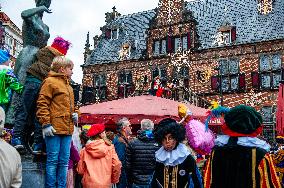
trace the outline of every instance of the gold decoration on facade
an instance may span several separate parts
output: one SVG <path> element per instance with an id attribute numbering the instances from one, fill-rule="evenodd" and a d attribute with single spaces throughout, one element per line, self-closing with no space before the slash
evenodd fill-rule
<path id="1" fill-rule="evenodd" d="M 129 59 L 131 52 L 130 53 L 131 49 L 131 47 L 128 43 L 124 43 L 126 44 L 123 44 L 120 51 L 119 52 L 119 60 L 125 60 Z"/>
<path id="2" fill-rule="evenodd" d="M 273 0 L 258 0 L 258 10 L 260 13 L 265 15 L 270 13 L 271 11 L 272 13 L 273 5 Z"/>
<path id="3" fill-rule="evenodd" d="M 204 84 L 208 83 L 209 82 L 212 75 L 212 70 L 209 66 L 208 68 L 201 70 L 197 70 L 196 72 L 196 76 L 199 83 Z"/>

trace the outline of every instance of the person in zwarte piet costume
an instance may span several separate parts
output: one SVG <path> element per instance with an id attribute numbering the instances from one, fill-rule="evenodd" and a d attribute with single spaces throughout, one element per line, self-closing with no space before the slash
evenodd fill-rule
<path id="1" fill-rule="evenodd" d="M 215 141 L 215 146 L 205 166 L 204 181 L 204 187 L 209 188 L 280 188 L 281 186 L 278 178 L 276 174 L 274 165 L 271 157 L 269 153 L 270 145 L 256 137 L 262 132 L 263 126 L 263 122 L 261 114 L 251 107 L 243 105 L 239 105 L 229 110 L 225 115 L 225 123 L 222 127 L 222 130 L 225 135 L 219 135 Z"/>
<path id="2" fill-rule="evenodd" d="M 203 188 L 201 175 L 196 164 L 195 160 L 190 153 L 186 145 L 181 142 L 185 140 L 185 128 L 173 119 L 168 118 L 161 121 L 158 125 L 154 132 L 154 136 L 157 142 L 163 146 L 155 153 L 156 161 L 156 166 L 155 171 L 152 182 L 152 187 L 157 188 L 180 188 L 184 187 L 195 188 Z"/>

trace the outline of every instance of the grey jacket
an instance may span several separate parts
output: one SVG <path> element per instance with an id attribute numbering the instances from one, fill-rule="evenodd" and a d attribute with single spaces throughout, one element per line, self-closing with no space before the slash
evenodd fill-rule
<path id="1" fill-rule="evenodd" d="M 22 183 L 22 170 L 21 159 L 19 154 L 16 150 L 15 148 L 14 148 L 3 140 L 0 139 L 0 188 L 20 188 Z"/>

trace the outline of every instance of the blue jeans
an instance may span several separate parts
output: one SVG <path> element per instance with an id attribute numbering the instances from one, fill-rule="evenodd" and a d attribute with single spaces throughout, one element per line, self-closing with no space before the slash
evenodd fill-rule
<path id="1" fill-rule="evenodd" d="M 34 141 L 36 144 L 41 143 L 43 143 L 42 132 L 42 128 L 36 117 L 36 102 L 38 97 L 41 84 L 33 81 L 29 81 L 27 77 L 24 89 L 22 95 L 15 93 L 17 100 L 20 100 L 16 106 L 15 109 L 14 133 L 14 137 L 20 137 L 23 139 L 24 136 L 28 136 L 25 134 L 32 132 L 33 130 L 33 124 L 34 126 Z"/>
<path id="2" fill-rule="evenodd" d="M 68 165 L 70 153 L 71 142 L 72 136 L 70 135 L 56 135 L 54 136 L 49 136 L 45 137 L 46 147 L 47 158 L 46 165 L 46 177 L 45 179 L 46 183 L 45 187 L 48 188 L 65 188 L 66 186 L 67 177 Z"/>

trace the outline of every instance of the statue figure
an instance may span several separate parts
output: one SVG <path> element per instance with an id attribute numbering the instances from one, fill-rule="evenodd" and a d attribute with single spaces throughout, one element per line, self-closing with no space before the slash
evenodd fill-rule
<path id="1" fill-rule="evenodd" d="M 131 54 L 131 46 L 127 43 L 126 43 L 122 45 L 121 50 L 117 53 L 119 53 L 119 60 L 128 60 Z"/>
<path id="2" fill-rule="evenodd" d="M 51 13 L 49 9 L 51 2 L 51 0 L 35 0 L 36 8 L 25 10 L 20 14 L 23 20 L 22 32 L 23 42 L 23 48 L 16 60 L 15 69 L 15 73 L 18 77 L 19 81 L 24 85 L 25 81 L 27 67 L 31 65 L 34 61 L 35 55 L 40 48 L 45 47 L 50 36 L 49 31 L 49 27 L 43 23 L 42 18 L 44 12 Z"/>
<path id="3" fill-rule="evenodd" d="M 42 18 L 44 12 L 51 13 L 49 9 L 52 0 L 35 0 L 36 8 L 25 10 L 20 14 L 23 20 L 22 31 L 23 44 L 23 48 L 19 54 L 16 60 L 14 73 L 16 74 L 20 83 L 24 85 L 25 84 L 26 74 L 27 69 L 35 60 L 35 56 L 39 49 L 45 47 L 50 36 L 49 31 L 49 27 L 43 23 Z M 6 115 L 6 124 L 13 124 L 14 120 L 14 108 L 21 108 L 22 104 L 21 95 L 15 93 L 12 98 L 11 104 Z"/>

